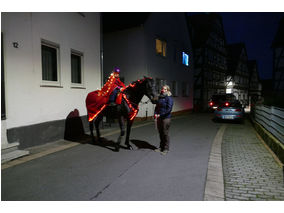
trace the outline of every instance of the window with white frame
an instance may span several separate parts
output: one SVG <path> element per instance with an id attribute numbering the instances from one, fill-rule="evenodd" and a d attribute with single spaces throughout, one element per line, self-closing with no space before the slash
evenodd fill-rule
<path id="1" fill-rule="evenodd" d="M 83 85 L 83 55 L 82 53 L 77 51 L 71 50 L 71 83 L 74 85 L 80 86 Z"/>
<path id="2" fill-rule="evenodd" d="M 156 52 L 157 54 L 162 56 L 165 57 L 166 57 L 166 51 L 167 45 L 166 41 L 164 41 L 160 39 L 157 38 L 156 41 Z"/>
<path id="3" fill-rule="evenodd" d="M 188 97 L 189 95 L 189 83 L 187 82 L 182 82 L 182 96 L 184 97 Z"/>
<path id="4" fill-rule="evenodd" d="M 176 81 L 172 81 L 171 88 L 172 95 L 176 97 L 178 96 L 178 82 Z"/>
<path id="5" fill-rule="evenodd" d="M 57 86 L 60 85 L 60 78 L 59 59 L 59 45 L 58 45 L 54 43 L 43 40 L 42 39 L 41 44 L 42 72 L 42 78 L 43 84 L 49 85 L 53 85 Z"/>
<path id="6" fill-rule="evenodd" d="M 166 85 L 166 80 L 162 79 L 156 78 L 156 88 L 158 93 L 160 93 L 162 88 L 162 86 Z"/>

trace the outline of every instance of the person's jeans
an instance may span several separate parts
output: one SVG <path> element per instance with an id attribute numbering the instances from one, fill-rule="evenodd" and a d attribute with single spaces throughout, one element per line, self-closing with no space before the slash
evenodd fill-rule
<path id="1" fill-rule="evenodd" d="M 110 93 L 109 99 L 109 103 L 114 103 L 116 99 L 117 94 L 119 90 L 118 88 L 115 88 L 111 94 Z"/>
<path id="2" fill-rule="evenodd" d="M 169 138 L 169 130 L 170 126 L 171 118 L 161 119 L 163 118 L 158 118 L 157 123 L 157 125 L 160 137 L 160 147 L 161 151 L 168 150 L 169 150 L 170 139 Z"/>

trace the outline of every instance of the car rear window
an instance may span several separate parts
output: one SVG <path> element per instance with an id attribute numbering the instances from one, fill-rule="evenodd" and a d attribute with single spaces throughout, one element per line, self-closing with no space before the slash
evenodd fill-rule
<path id="1" fill-rule="evenodd" d="M 223 94 L 221 95 L 213 95 L 211 98 L 212 101 L 215 102 L 226 102 L 224 101 L 232 102 L 236 100 L 236 97 L 232 94 Z"/>
<path id="2" fill-rule="evenodd" d="M 236 102 L 225 102 L 220 105 L 222 107 L 234 107 L 241 108 L 242 106 L 240 102 L 238 101 L 234 101 Z M 229 103 L 229 106 L 226 106 L 226 103 Z"/>

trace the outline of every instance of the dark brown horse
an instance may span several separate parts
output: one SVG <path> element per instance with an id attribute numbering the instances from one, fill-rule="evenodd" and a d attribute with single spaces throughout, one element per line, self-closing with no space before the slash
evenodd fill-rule
<path id="1" fill-rule="evenodd" d="M 115 147 L 116 151 L 119 151 L 121 140 L 125 133 L 125 119 L 127 122 L 127 128 L 125 142 L 127 149 L 132 149 L 132 147 L 129 143 L 129 138 L 132 125 L 135 117 L 138 112 L 138 106 L 144 95 L 145 95 L 150 99 L 153 104 L 156 103 L 157 95 L 154 80 L 148 77 L 144 77 L 144 79 L 138 80 L 132 83 L 125 88 L 122 92 L 122 99 L 121 104 L 114 106 L 108 106 L 100 112 L 94 120 L 89 122 L 90 131 L 94 143 L 95 141 L 93 132 L 94 126 L 94 122 L 96 130 L 98 141 L 99 143 L 101 138 L 100 135 L 100 131 L 99 127 L 104 115 L 109 114 L 110 111 L 114 112 L 113 117 L 118 119 L 120 130 L 120 135 L 117 140 L 116 146 Z"/>

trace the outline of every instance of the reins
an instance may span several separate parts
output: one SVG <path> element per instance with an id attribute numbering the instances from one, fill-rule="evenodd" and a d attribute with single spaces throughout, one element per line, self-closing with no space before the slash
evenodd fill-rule
<path id="1" fill-rule="evenodd" d="M 147 79 L 145 78 L 141 80 L 140 79 L 136 81 L 135 82 L 130 84 L 126 87 L 121 90 L 122 96 L 128 105 L 132 112 L 132 113 L 129 119 L 132 120 L 135 118 L 139 110 L 139 103 L 137 104 L 133 102 L 132 102 L 126 97 L 125 90 L 130 87 L 133 88 L 135 88 L 137 83 L 143 84 L 142 83 Z M 132 106 L 135 105 L 137 106 Z"/>

